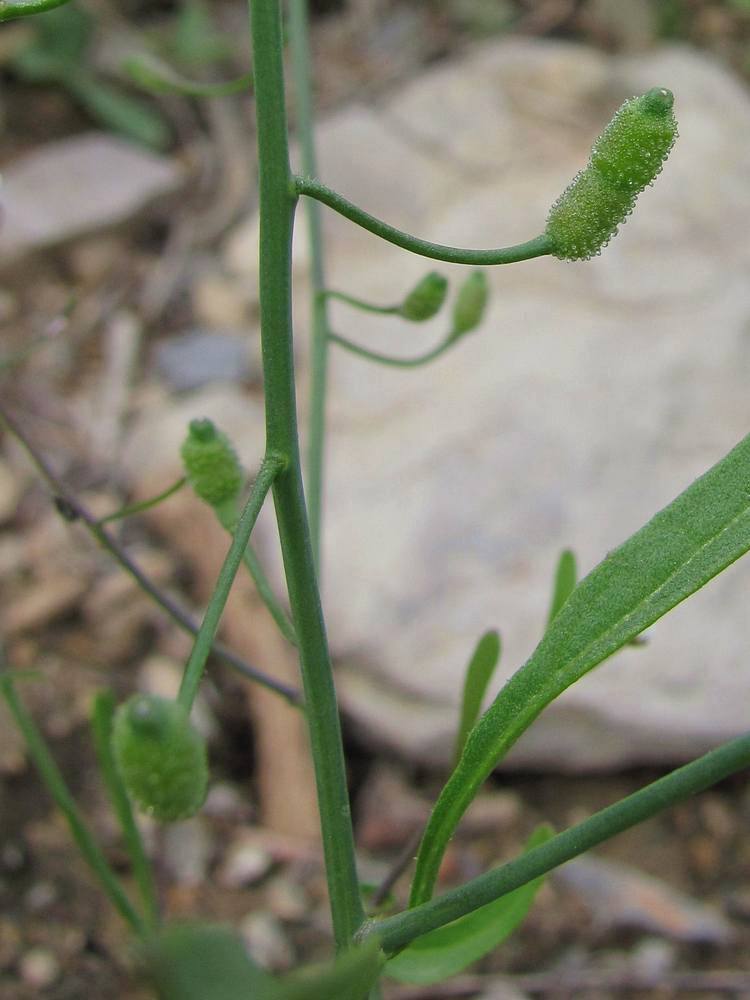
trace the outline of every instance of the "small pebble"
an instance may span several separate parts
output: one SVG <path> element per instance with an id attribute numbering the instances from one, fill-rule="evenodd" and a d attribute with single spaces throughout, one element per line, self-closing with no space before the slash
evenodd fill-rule
<path id="1" fill-rule="evenodd" d="M 171 824 L 164 831 L 164 850 L 166 867 L 179 885 L 186 887 L 197 886 L 205 880 L 214 851 L 214 843 L 207 824 L 202 816 L 196 816 L 182 822 Z"/>
<path id="2" fill-rule="evenodd" d="M 204 814 L 216 817 L 231 818 L 237 818 L 243 816 L 248 811 L 248 804 L 237 787 L 227 782 L 218 782 L 209 789 L 208 795 L 203 807 Z"/>
<path id="3" fill-rule="evenodd" d="M 236 888 L 256 884 L 268 873 L 273 863 L 272 856 L 256 843 L 241 836 L 228 849 L 218 877 L 220 884 L 228 888 Z"/>
<path id="4" fill-rule="evenodd" d="M 634 948 L 631 954 L 632 970 L 636 977 L 640 976 L 647 980 L 655 982 L 663 981 L 675 965 L 676 957 L 676 948 L 670 941 L 658 938 L 648 937 L 638 943 Z"/>
<path id="5" fill-rule="evenodd" d="M 42 989 L 51 986 L 58 978 L 60 974 L 60 965 L 54 954 L 46 948 L 39 947 L 31 949 L 22 956 L 19 963 L 19 969 L 22 980 L 27 984 L 38 989 Z"/>
<path id="6" fill-rule="evenodd" d="M 155 363 L 160 375 L 176 391 L 193 390 L 212 382 L 230 383 L 241 381 L 250 375 L 247 338 L 236 334 L 207 330 L 196 329 L 160 342 L 156 347 Z"/>
<path id="7" fill-rule="evenodd" d="M 41 881 L 31 886 L 27 891 L 24 898 L 24 904 L 27 910 L 33 913 L 39 913 L 50 907 L 57 899 L 59 894 L 56 886 L 52 882 L 46 881 Z"/>
<path id="8" fill-rule="evenodd" d="M 302 920 L 309 914 L 311 907 L 310 902 L 302 886 L 280 875 L 269 883 L 266 892 L 267 907 L 278 917 L 283 920 L 293 921 Z"/>
<path id="9" fill-rule="evenodd" d="M 22 870 L 26 860 L 26 856 L 20 844 L 13 841 L 7 841 L 0 848 L 0 864 L 5 872 L 14 873 Z"/>
<path id="10" fill-rule="evenodd" d="M 290 969 L 295 960 L 293 948 L 279 920 L 273 915 L 261 911 L 249 915 L 242 920 L 239 929 L 241 935 L 252 958 L 264 968 L 275 971 L 282 971 Z"/>

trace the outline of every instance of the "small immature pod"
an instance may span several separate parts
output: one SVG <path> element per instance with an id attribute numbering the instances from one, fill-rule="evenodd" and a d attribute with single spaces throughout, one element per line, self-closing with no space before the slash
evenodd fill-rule
<path id="1" fill-rule="evenodd" d="M 429 320 L 437 314 L 444 304 L 448 288 L 448 280 L 438 272 L 432 271 L 422 278 L 404 300 L 399 310 L 399 315 L 408 320 L 418 322 Z"/>
<path id="2" fill-rule="evenodd" d="M 239 493 L 243 484 L 242 469 L 233 447 L 226 435 L 216 429 L 210 419 L 191 420 L 188 435 L 181 448 L 181 455 L 187 478 L 197 495 L 211 506 L 217 507 L 235 498 Z"/>
<path id="3" fill-rule="evenodd" d="M 475 329 L 480 323 L 485 312 L 489 291 L 485 274 L 481 271 L 473 271 L 459 289 L 458 294 L 454 305 L 452 333 L 454 337 L 459 337 Z"/>
<path id="4" fill-rule="evenodd" d="M 560 259 L 574 260 L 587 259 L 599 253 L 631 212 L 637 195 L 656 179 L 677 137 L 677 125 L 672 111 L 673 94 L 664 88 L 654 88 L 643 95 L 625 102 L 594 144 L 588 166 L 577 175 L 553 206 L 548 216 L 546 232 L 554 247 L 553 254 Z"/>
<path id="5" fill-rule="evenodd" d="M 183 708 L 176 702 L 152 695 L 139 694 L 132 697 L 118 708 L 113 721 L 112 745 L 115 762 L 130 796 L 140 809 L 162 822 L 170 822 L 193 815 L 205 800 L 208 778 L 207 754 L 204 741 L 191 725 Z"/>

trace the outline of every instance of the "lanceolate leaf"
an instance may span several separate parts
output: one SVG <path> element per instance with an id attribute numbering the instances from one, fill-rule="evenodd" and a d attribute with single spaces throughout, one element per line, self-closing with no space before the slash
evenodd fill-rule
<path id="1" fill-rule="evenodd" d="M 494 949 L 516 929 L 526 916 L 543 881 L 541 876 L 512 892 L 445 926 L 419 937 L 387 964 L 385 974 L 402 982 L 425 985 L 441 982 L 456 974 Z M 536 829 L 526 844 L 526 851 L 539 846 L 554 834 L 550 826 L 542 825 Z"/>
<path id="2" fill-rule="evenodd" d="M 564 550 L 561 554 L 557 565 L 553 587 L 553 591 L 548 618 L 548 625 L 551 623 L 567 600 L 576 585 L 577 577 L 577 569 L 575 555 L 571 550 Z"/>
<path id="3" fill-rule="evenodd" d="M 430 898 L 444 849 L 460 819 L 484 780 L 525 730 L 554 698 L 750 549 L 750 435 L 631 538 L 607 556 L 570 594 L 529 660 L 511 677 L 468 737 L 463 755 L 437 802 L 421 843 L 410 903 L 414 906 Z"/>
<path id="4" fill-rule="evenodd" d="M 271 976 L 250 959 L 241 938 L 231 928 L 216 924 L 172 924 L 147 942 L 140 953 L 146 973 L 161 1000 L 323 1000 L 362 1000 L 379 976 L 385 959 L 374 936 L 360 947 L 353 948 L 332 962 L 310 966 L 284 977 Z"/>
<path id="5" fill-rule="evenodd" d="M 456 744 L 456 761 L 460 758 L 469 732 L 479 716 L 487 688 L 499 661 L 501 646 L 499 634 L 492 630 L 485 633 L 478 642 L 467 668 L 465 677 L 458 734 Z"/>

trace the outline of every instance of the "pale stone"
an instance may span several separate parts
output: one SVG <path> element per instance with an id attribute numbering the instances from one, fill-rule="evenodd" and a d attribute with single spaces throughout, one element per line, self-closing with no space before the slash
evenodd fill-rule
<path id="1" fill-rule="evenodd" d="M 500 627 L 505 647 L 495 687 L 528 657 L 543 631 L 555 562 L 563 547 L 573 547 L 584 573 L 721 457 L 748 431 L 748 316 L 750 101 L 740 83 L 721 67 L 683 47 L 619 59 L 561 43 L 497 42 L 406 87 L 378 112 L 348 111 L 324 125 L 326 163 L 320 177 L 395 224 L 446 243 L 495 247 L 541 233 L 548 207 L 586 160 L 591 142 L 623 99 L 657 84 L 674 89 L 681 136 L 655 187 L 644 192 L 631 219 L 599 259 L 578 265 L 545 259 L 487 271 L 493 295 L 483 328 L 431 366 L 407 372 L 377 367 L 341 351 L 333 352 L 323 585 L 331 642 L 339 663 L 339 692 L 361 735 L 439 767 L 450 758 L 464 668 L 480 633 Z M 649 631 L 647 646 L 625 650 L 577 685 L 546 711 L 510 755 L 509 766 L 595 769 L 685 759 L 746 730 L 750 677 L 745 669 L 749 562 L 741 562 Z M 339 219 L 329 230 L 329 282 L 368 300 L 392 302 L 433 265 L 360 234 L 345 234 Z M 380 350 L 416 355 L 440 337 L 445 321 L 437 319 L 425 330 L 335 306 L 334 328 Z M 460 282 L 466 270 L 435 265 Z M 400 143 L 379 141 L 392 128 Z M 395 202 L 387 207 L 387 176 Z M 427 147 L 433 160 L 422 172 Z"/>
<path id="2" fill-rule="evenodd" d="M 3 172 L 0 194 L 3 222 L 0 232 L 0 265 L 16 259 L 31 250 L 58 244 L 74 237 L 109 227 L 132 217 L 147 205 L 176 191 L 182 182 L 183 172 L 176 162 L 149 152 L 111 134 L 92 132 L 49 143 L 11 162 Z"/>
<path id="3" fill-rule="evenodd" d="M 555 871 L 554 879 L 573 890 L 590 910 L 599 931 L 627 927 L 658 934 L 676 941 L 722 945 L 732 943 L 736 934 L 731 924 L 716 907 L 700 903 L 673 888 L 665 882 L 634 868 L 592 855 L 573 860 Z"/>

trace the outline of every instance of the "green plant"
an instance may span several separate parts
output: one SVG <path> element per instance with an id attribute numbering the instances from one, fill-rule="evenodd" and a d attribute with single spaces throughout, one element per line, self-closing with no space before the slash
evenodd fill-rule
<path id="1" fill-rule="evenodd" d="M 252 0 L 250 7 L 258 143 L 260 223 L 260 295 L 266 422 L 266 455 L 242 505 L 242 476 L 231 443 L 209 422 L 192 423 L 183 451 L 187 480 L 233 536 L 192 650 L 176 703 L 129 702 L 116 711 L 104 696 L 94 718 L 102 770 L 137 872 L 142 905 L 135 907 L 102 859 L 41 739 L 18 698 L 12 671 L 4 669 L 0 685 L 33 756 L 89 864 L 137 937 L 154 981 L 162 996 L 220 998 L 364 997 L 382 974 L 416 983 L 434 982 L 458 971 L 503 940 L 525 916 L 541 878 L 554 867 L 750 764 L 750 734 L 728 743 L 563 832 L 538 829 L 520 857 L 432 900 L 438 868 L 458 822 L 488 774 L 551 700 L 750 549 L 750 436 L 579 581 L 573 556 L 564 552 L 557 570 L 547 629 L 532 656 L 505 684 L 483 716 L 480 707 L 501 651 L 497 633 L 483 635 L 468 667 L 457 742 L 457 763 L 435 806 L 420 845 L 408 908 L 398 914 L 367 916 L 358 880 L 340 726 L 316 570 L 320 532 L 327 350 L 334 343 L 384 364 L 422 365 L 455 345 L 480 323 L 488 294 L 483 272 L 469 274 L 455 300 L 448 333 L 434 350 L 406 360 L 366 350 L 330 329 L 326 303 L 335 296 L 354 308 L 397 315 L 409 323 L 439 314 L 446 298 L 446 283 L 432 271 L 399 305 L 377 306 L 326 288 L 318 202 L 381 238 L 426 258 L 486 267 L 548 255 L 576 259 L 598 253 L 660 170 L 677 134 L 670 91 L 655 89 L 623 106 L 594 146 L 589 164 L 552 207 L 545 233 L 517 246 L 481 251 L 436 245 L 402 232 L 363 211 L 315 179 L 305 1 L 291 0 L 289 25 L 305 176 L 295 176 L 290 169 L 282 56 L 282 20 L 279 0 Z M 188 718 L 234 577 L 243 563 L 251 570 L 284 635 L 297 647 L 316 779 L 335 944 L 341 956 L 325 967 L 278 980 L 252 965 L 231 933 L 211 926 L 159 929 L 147 862 L 130 809 L 130 798 L 166 820 L 191 809 L 203 798 L 206 769 Z M 303 195 L 309 211 L 313 288 L 313 351 L 306 508 L 298 437 L 291 318 L 291 235 L 295 210 Z M 258 513 L 271 495 L 280 536 L 291 616 L 281 610 L 256 561 L 248 566 L 248 544 Z M 44 2 L 0 0 L 0 20 L 45 8 Z M 179 788 L 170 786 L 170 753 L 177 744 L 185 747 L 180 761 Z M 86 522 L 93 534 L 117 556 L 99 522 Z M 212 974 L 196 981 L 196 955 Z M 6 424 L 23 440 L 11 417 Z M 255 679 L 274 687 L 260 671 Z"/>
<path id="2" fill-rule="evenodd" d="M 93 67 L 89 54 L 93 39 L 94 25 L 92 16 L 73 2 L 34 20 L 34 38 L 16 53 L 10 64 L 15 73 L 26 82 L 37 84 L 51 84 L 61 86 L 96 121 L 110 129 L 151 148 L 164 149 L 172 138 L 170 127 L 156 109 L 141 98 L 129 92 L 116 81 L 107 79 Z M 24 12 L 35 4 L 6 4 L 0 4 L 0 22 Z"/>

